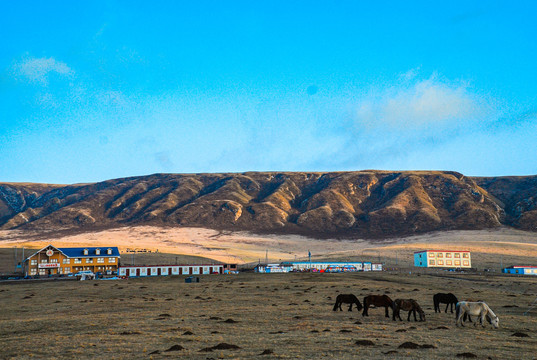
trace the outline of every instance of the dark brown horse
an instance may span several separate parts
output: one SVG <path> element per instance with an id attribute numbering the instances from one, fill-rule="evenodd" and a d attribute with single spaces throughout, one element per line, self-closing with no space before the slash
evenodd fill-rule
<path id="1" fill-rule="evenodd" d="M 342 310 L 341 306 L 343 303 L 350 304 L 348 311 L 352 311 L 352 308 L 353 304 L 356 304 L 356 307 L 359 312 L 362 308 L 362 305 L 359 300 L 355 295 L 351 294 L 339 294 L 336 298 L 336 302 L 333 308 L 333 311 L 337 311 L 338 307 L 341 312 Z"/>
<path id="2" fill-rule="evenodd" d="M 401 310 L 408 311 L 408 316 L 407 321 L 410 321 L 410 317 L 413 312 L 414 315 L 414 320 L 417 321 L 416 312 L 420 315 L 420 321 L 425 321 L 425 314 L 419 305 L 415 300 L 411 299 L 395 299 L 393 307 L 393 318 L 394 322 L 398 317 L 401 322 L 400 312 Z"/>
<path id="3" fill-rule="evenodd" d="M 363 307 L 363 311 L 362 316 L 368 316 L 368 310 L 371 306 L 378 307 L 385 307 L 385 316 L 389 318 L 389 309 L 393 307 L 393 301 L 389 296 L 385 295 L 370 295 L 365 297 L 364 296 Z"/>
<path id="4" fill-rule="evenodd" d="M 440 307 L 440 303 L 444 303 L 447 304 L 446 307 L 445 311 L 447 314 L 447 310 L 449 306 L 450 308 L 451 313 L 453 313 L 453 309 L 456 304 L 457 304 L 458 300 L 454 294 L 450 293 L 438 293 L 433 296 L 433 299 L 435 312 L 441 313 Z"/>

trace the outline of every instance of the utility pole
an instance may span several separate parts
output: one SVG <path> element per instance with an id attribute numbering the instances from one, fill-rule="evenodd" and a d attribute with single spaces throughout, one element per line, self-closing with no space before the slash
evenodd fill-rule
<path id="1" fill-rule="evenodd" d="M 266 249 L 266 254 L 265 263 L 268 264 L 268 249 Z"/>

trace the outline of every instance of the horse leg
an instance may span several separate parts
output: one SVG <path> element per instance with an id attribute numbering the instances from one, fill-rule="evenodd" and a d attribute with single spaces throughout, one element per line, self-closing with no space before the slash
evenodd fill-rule
<path id="1" fill-rule="evenodd" d="M 461 310 L 458 314 L 456 321 L 456 326 L 459 326 L 459 323 L 463 328 L 464 326 L 464 324 L 462 320 L 463 320 L 463 317 L 466 313 L 462 311 Z"/>
<path id="2" fill-rule="evenodd" d="M 439 305 L 437 301 L 435 299 L 434 302 L 434 307 L 435 313 L 439 312 L 438 310 L 437 312 L 437 308 L 439 311 Z"/>
<path id="3" fill-rule="evenodd" d="M 368 304 L 364 303 L 364 307 L 363 309 L 362 316 L 368 316 L 367 309 L 368 311 Z"/>
<path id="4" fill-rule="evenodd" d="M 348 311 L 352 311 L 352 308 L 353 304 L 351 301 Z"/>
<path id="5" fill-rule="evenodd" d="M 385 317 L 388 317 L 389 319 L 389 309 L 388 311 L 389 307 L 387 306 L 385 306 Z"/>
<path id="6" fill-rule="evenodd" d="M 450 304 L 448 302 L 446 305 L 445 313 L 447 313 L 447 310 Z"/>

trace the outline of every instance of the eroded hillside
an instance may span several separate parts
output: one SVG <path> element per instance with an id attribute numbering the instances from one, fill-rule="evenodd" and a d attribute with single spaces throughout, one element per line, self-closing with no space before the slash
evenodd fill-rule
<path id="1" fill-rule="evenodd" d="M 315 236 L 368 237 L 386 237 L 440 230 L 493 228 L 505 224 L 534 231 L 537 220 L 534 199 L 537 180 L 533 178 L 469 178 L 454 172 L 405 172 L 361 171 L 355 172 L 313 173 L 293 172 L 284 173 L 200 174 L 185 175 L 163 174 L 112 180 L 98 183 L 62 186 L 38 184 L 0 184 L 0 228 L 5 229 L 32 229 L 87 228 L 144 224 L 177 226 L 198 226 L 216 229 L 245 230 L 257 232 L 306 234 Z"/>

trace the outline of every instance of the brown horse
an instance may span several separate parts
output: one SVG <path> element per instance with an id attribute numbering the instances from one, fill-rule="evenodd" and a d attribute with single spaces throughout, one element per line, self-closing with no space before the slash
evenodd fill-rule
<path id="1" fill-rule="evenodd" d="M 338 307 L 340 311 L 343 311 L 341 307 L 342 303 L 350 304 L 348 311 L 352 311 L 352 308 L 353 304 L 356 304 L 356 307 L 359 312 L 362 308 L 362 305 L 359 300 L 355 295 L 351 294 L 339 294 L 336 298 L 336 302 L 333 308 L 333 311 L 337 311 Z"/>
<path id="2" fill-rule="evenodd" d="M 385 307 L 385 316 L 389 318 L 389 308 L 393 308 L 393 303 L 392 299 L 388 296 L 384 294 L 385 295 L 371 295 L 364 297 L 363 303 L 364 308 L 362 316 L 368 316 L 368 310 L 372 305 L 375 307 Z"/>
<path id="3" fill-rule="evenodd" d="M 402 320 L 400 314 L 400 310 L 408 311 L 408 316 L 407 321 L 410 321 L 411 312 L 414 314 L 414 320 L 417 321 L 416 312 L 418 312 L 420 317 L 420 321 L 425 321 L 425 314 L 419 305 L 415 300 L 411 299 L 395 299 L 393 307 L 393 318 L 394 322 L 398 317 L 401 322 Z"/>

